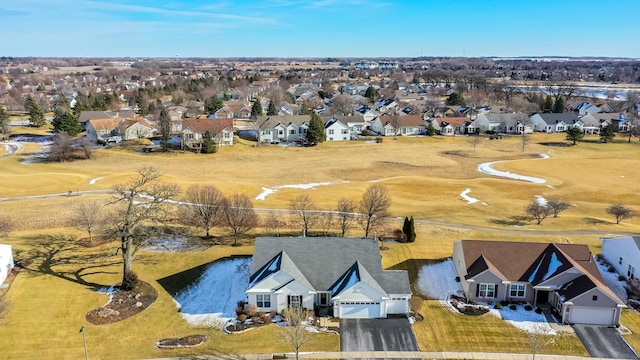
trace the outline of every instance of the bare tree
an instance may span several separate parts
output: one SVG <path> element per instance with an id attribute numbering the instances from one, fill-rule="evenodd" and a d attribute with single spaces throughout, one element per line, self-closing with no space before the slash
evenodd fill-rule
<path id="1" fill-rule="evenodd" d="M 286 224 L 282 215 L 277 213 L 271 210 L 267 215 L 265 221 L 265 229 L 268 234 L 275 236 L 280 236 L 280 231 Z"/>
<path id="2" fill-rule="evenodd" d="M 342 198 L 338 200 L 337 206 L 337 210 L 338 222 L 340 226 L 341 233 L 341 237 L 344 237 L 347 232 L 353 227 L 354 220 L 356 216 L 355 211 L 356 205 L 351 199 Z"/>
<path id="3" fill-rule="evenodd" d="M 305 323 L 307 320 L 308 314 L 307 310 L 301 307 L 295 308 L 288 308 L 283 311 L 283 314 L 287 321 L 287 326 L 279 327 L 280 337 L 282 341 L 283 341 L 292 347 L 295 353 L 295 359 L 298 360 L 300 349 L 312 339 L 312 334 L 305 327 Z"/>
<path id="4" fill-rule="evenodd" d="M 132 269 L 133 262 L 139 250 L 147 244 L 168 219 L 171 212 L 172 205 L 168 201 L 179 195 L 180 191 L 177 185 L 170 183 L 165 183 L 160 180 L 161 175 L 154 167 L 144 167 L 137 170 L 138 175 L 126 183 L 113 185 L 112 190 L 113 200 L 110 204 L 116 206 L 115 218 L 111 223 L 114 233 L 120 240 L 120 246 L 118 250 L 122 253 L 123 263 L 123 277 L 121 287 L 125 289 L 133 289 L 137 283 L 137 276 Z"/>
<path id="5" fill-rule="evenodd" d="M 524 152 L 529 144 L 531 140 L 531 139 L 530 135 L 523 131 L 522 135 L 521 136 L 521 148 L 522 152 Z"/>
<path id="6" fill-rule="evenodd" d="M 548 207 L 544 205 L 540 204 L 539 200 L 535 200 L 527 206 L 526 211 L 527 214 L 533 217 L 537 220 L 538 226 L 545 218 L 549 216 L 550 212 Z"/>
<path id="7" fill-rule="evenodd" d="M 474 136 L 470 138 L 469 143 L 472 147 L 474 152 L 475 152 L 476 148 L 479 144 L 480 143 L 480 139 L 478 136 Z"/>
<path id="8" fill-rule="evenodd" d="M 319 224 L 321 228 L 323 237 L 324 236 L 328 236 L 332 227 L 333 227 L 335 221 L 333 212 L 329 211 L 326 212 L 320 213 L 319 214 Z"/>
<path id="9" fill-rule="evenodd" d="M 210 229 L 221 224 L 223 220 L 223 210 L 222 206 L 224 202 L 224 197 L 220 191 L 213 185 L 193 185 L 187 189 L 186 196 L 186 201 L 188 202 L 186 214 L 188 218 L 188 222 L 199 227 L 206 232 L 206 238 L 210 238 Z"/>
<path id="10" fill-rule="evenodd" d="M 564 97 L 565 99 L 569 99 L 576 93 L 577 89 L 577 85 L 564 81 L 556 83 L 547 86 L 546 89 L 547 94 L 550 94 L 554 99 L 554 103 L 558 101 L 559 98 Z"/>
<path id="11" fill-rule="evenodd" d="M 94 228 L 101 225 L 104 219 L 102 208 L 103 204 L 95 200 L 85 200 L 77 203 L 74 208 L 74 212 L 76 216 L 74 223 L 78 226 L 87 231 L 89 238 L 89 243 L 92 243 L 92 236 Z"/>
<path id="12" fill-rule="evenodd" d="M 360 203 L 360 212 L 364 215 L 362 219 L 361 224 L 365 232 L 365 237 L 369 237 L 370 232 L 374 229 L 379 227 L 389 215 L 388 210 L 391 204 L 391 200 L 388 193 L 388 189 L 384 186 L 379 184 L 372 184 L 364 193 Z"/>
<path id="13" fill-rule="evenodd" d="M 89 139 L 86 137 L 82 137 L 84 138 L 79 139 L 76 143 L 82 151 L 86 159 L 91 159 L 92 155 L 93 155 L 94 147 L 95 144 Z"/>
<path id="14" fill-rule="evenodd" d="M 623 219 L 632 218 L 634 214 L 632 210 L 629 208 L 621 204 L 612 204 L 611 206 L 607 208 L 606 212 L 611 215 L 615 217 L 616 221 L 616 224 L 619 224 Z"/>
<path id="15" fill-rule="evenodd" d="M 2 237 L 6 236 L 12 231 L 13 227 L 12 221 L 11 221 L 10 217 L 0 216 L 0 237 Z"/>
<path id="16" fill-rule="evenodd" d="M 332 100 L 331 111 L 333 115 L 341 115 L 343 116 L 352 115 L 354 111 L 354 103 L 352 98 L 348 95 L 343 94 L 339 94 L 334 96 Z"/>
<path id="17" fill-rule="evenodd" d="M 554 218 L 557 218 L 558 214 L 563 211 L 569 208 L 572 205 L 568 202 L 555 199 L 550 199 L 552 200 L 548 200 L 546 205 L 549 209 Z"/>
<path id="18" fill-rule="evenodd" d="M 62 162 L 69 161 L 73 159 L 73 138 L 64 132 L 59 132 L 53 137 L 53 141 L 50 147 L 50 156 L 51 160 Z"/>
<path id="19" fill-rule="evenodd" d="M 233 246 L 238 246 L 237 240 L 239 236 L 244 234 L 253 229 L 258 225 L 258 218 L 250 198 L 243 194 L 235 194 L 224 201 L 223 204 L 224 224 L 234 236 L 234 242 Z"/>
<path id="20" fill-rule="evenodd" d="M 302 194 L 290 201 L 290 208 L 293 218 L 302 226 L 304 237 L 308 232 L 309 228 L 316 224 L 319 216 L 315 205 L 311 199 L 309 195 Z"/>
<path id="21" fill-rule="evenodd" d="M 399 132 L 400 132 L 401 122 L 400 116 L 396 113 L 394 113 L 390 118 L 390 124 L 393 128 L 394 134 L 394 140 L 397 140 Z"/>

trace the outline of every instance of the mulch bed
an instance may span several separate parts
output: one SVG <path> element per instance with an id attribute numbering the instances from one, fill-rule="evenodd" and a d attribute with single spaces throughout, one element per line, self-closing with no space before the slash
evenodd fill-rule
<path id="1" fill-rule="evenodd" d="M 157 290 L 149 284 L 140 280 L 138 286 L 132 290 L 128 291 L 117 290 L 111 294 L 111 301 L 103 306 L 90 311 L 86 315 L 86 319 L 90 324 L 98 325 L 111 324 L 126 319 L 143 311 L 156 301 L 158 295 Z"/>
<path id="2" fill-rule="evenodd" d="M 156 347 L 163 349 L 171 349 L 178 348 L 193 347 L 198 346 L 202 344 L 207 341 L 208 337 L 205 335 L 190 335 L 185 337 L 179 338 L 169 338 L 160 340 L 156 343 Z"/>
<path id="3" fill-rule="evenodd" d="M 479 305 L 475 305 L 467 304 L 454 297 L 451 301 L 451 305 L 462 314 L 473 316 L 477 316 L 485 314 L 491 310 L 485 306 Z"/>

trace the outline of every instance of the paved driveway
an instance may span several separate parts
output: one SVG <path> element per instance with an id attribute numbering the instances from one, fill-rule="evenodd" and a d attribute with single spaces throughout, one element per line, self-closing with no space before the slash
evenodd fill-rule
<path id="1" fill-rule="evenodd" d="M 340 319 L 340 347 L 341 351 L 418 351 L 417 342 L 409 321 L 407 318 L 394 318 L 390 319 Z"/>
<path id="2" fill-rule="evenodd" d="M 575 332 L 587 350 L 591 357 L 619 359 L 639 359 L 634 352 L 622 338 L 617 329 L 604 326 L 588 325 L 573 325 Z"/>

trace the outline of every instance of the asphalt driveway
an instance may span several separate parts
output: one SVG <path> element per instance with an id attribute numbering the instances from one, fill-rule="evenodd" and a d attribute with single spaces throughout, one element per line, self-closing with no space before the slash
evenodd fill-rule
<path id="1" fill-rule="evenodd" d="M 340 319 L 340 347 L 341 351 L 418 351 L 417 342 L 409 321 L 407 318 L 393 318 L 389 319 Z"/>
<path id="2" fill-rule="evenodd" d="M 575 332 L 587 350 L 591 357 L 619 359 L 639 359 L 634 352 L 622 338 L 617 329 L 605 326 L 589 325 L 573 325 Z"/>

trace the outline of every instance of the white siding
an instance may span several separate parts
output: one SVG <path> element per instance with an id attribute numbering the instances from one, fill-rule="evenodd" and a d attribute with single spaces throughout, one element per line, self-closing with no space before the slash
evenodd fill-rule
<path id="1" fill-rule="evenodd" d="M 620 274 L 627 278 L 630 264 L 635 270 L 634 276 L 636 277 L 640 275 L 640 251 L 632 237 L 625 237 L 621 238 L 602 238 L 602 255 L 615 269 Z"/>

